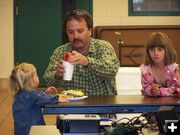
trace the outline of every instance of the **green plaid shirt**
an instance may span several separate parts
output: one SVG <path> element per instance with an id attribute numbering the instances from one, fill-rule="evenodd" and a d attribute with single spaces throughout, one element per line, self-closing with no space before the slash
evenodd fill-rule
<path id="1" fill-rule="evenodd" d="M 92 38 L 91 40 L 90 47 L 86 56 L 89 62 L 89 66 L 85 67 L 81 65 L 75 65 L 73 75 L 73 77 L 71 81 L 65 81 L 62 79 L 55 79 L 55 73 L 60 60 L 63 60 L 64 56 L 66 52 L 71 52 L 72 48 L 70 44 L 68 43 L 57 48 L 54 52 L 50 59 L 50 62 L 48 67 L 45 72 L 44 77 L 45 82 L 49 85 L 53 85 L 57 87 L 62 87 L 66 90 L 74 89 L 83 90 L 83 92 L 87 95 L 116 95 L 117 93 L 116 89 L 115 88 L 115 76 L 118 71 L 119 67 L 120 66 L 114 50 L 112 46 L 109 42 Z"/>

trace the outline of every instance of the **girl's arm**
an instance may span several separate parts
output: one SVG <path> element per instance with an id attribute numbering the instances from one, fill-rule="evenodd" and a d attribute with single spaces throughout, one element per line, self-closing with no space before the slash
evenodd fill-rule
<path id="1" fill-rule="evenodd" d="M 35 100 L 36 104 L 40 105 L 50 103 L 64 102 L 68 102 L 68 99 L 64 98 L 60 98 L 59 96 L 51 95 L 53 94 L 48 94 L 44 92 L 33 91 L 33 96 L 31 97 L 35 98 Z"/>
<path id="2" fill-rule="evenodd" d="M 149 81 L 146 76 L 142 73 L 141 74 L 141 81 L 142 87 L 143 89 L 141 91 L 143 95 L 152 96 L 154 96 L 152 92 L 151 93 L 153 82 L 149 82 Z"/>
<path id="3" fill-rule="evenodd" d="M 172 77 L 171 78 L 167 80 L 168 87 L 167 88 L 163 87 L 160 88 L 161 94 L 161 96 L 174 96 L 175 93 L 178 88 L 180 88 L 180 78 L 179 71 L 179 67 L 177 66 L 175 70 L 174 69 L 174 73 L 173 71 L 171 75 Z"/>

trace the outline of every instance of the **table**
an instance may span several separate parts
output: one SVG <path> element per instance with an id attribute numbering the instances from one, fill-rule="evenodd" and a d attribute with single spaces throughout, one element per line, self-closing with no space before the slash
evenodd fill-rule
<path id="1" fill-rule="evenodd" d="M 43 110 L 42 108 L 44 114 L 93 114 L 114 113 L 133 113 L 150 112 L 157 111 L 160 107 L 161 106 L 173 106 L 175 107 L 177 112 L 180 112 L 180 97 L 149 97 L 138 95 L 118 95 L 114 96 L 89 96 L 87 99 L 80 101 L 66 103 L 46 104 L 42 106 Z"/>

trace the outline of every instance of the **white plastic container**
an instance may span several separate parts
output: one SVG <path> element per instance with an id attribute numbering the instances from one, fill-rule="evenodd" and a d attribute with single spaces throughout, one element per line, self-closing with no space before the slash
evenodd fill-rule
<path id="1" fill-rule="evenodd" d="M 74 67 L 74 65 L 69 62 L 68 61 L 68 60 L 72 54 L 70 53 L 66 53 L 65 56 L 63 63 L 63 64 L 65 68 L 65 72 L 63 78 L 63 80 L 67 80 L 68 81 L 72 80 L 73 73 Z"/>

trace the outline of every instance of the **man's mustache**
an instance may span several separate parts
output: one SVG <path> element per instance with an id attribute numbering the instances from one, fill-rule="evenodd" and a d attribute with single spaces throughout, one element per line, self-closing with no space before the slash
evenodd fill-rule
<path id="1" fill-rule="evenodd" d="M 78 42 L 82 42 L 82 43 L 84 42 L 80 39 L 75 39 L 74 38 L 73 43 Z"/>

